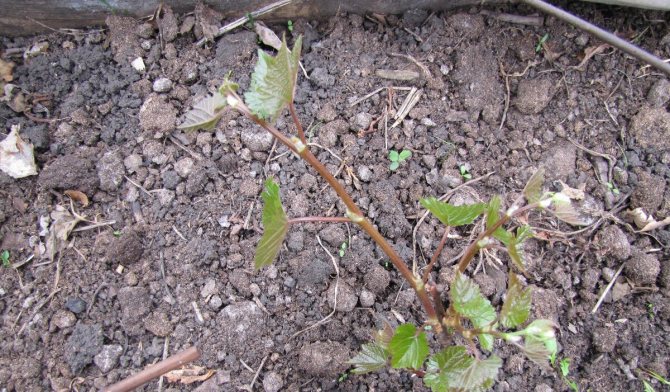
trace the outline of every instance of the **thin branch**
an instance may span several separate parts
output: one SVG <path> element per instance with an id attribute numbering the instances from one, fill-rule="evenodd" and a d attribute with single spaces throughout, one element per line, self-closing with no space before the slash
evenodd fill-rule
<path id="1" fill-rule="evenodd" d="M 307 141 L 304 133 L 302 125 L 297 115 L 294 104 L 292 101 L 289 105 L 289 110 L 294 123 L 295 124 L 298 135 L 303 144 L 307 145 Z"/>
<path id="2" fill-rule="evenodd" d="M 305 223 L 320 222 L 343 223 L 350 223 L 352 219 L 345 217 L 323 217 L 316 216 L 312 217 L 304 217 L 292 218 L 288 219 L 288 224 Z"/>
<path id="3" fill-rule="evenodd" d="M 434 265 L 438 259 L 445 245 L 449 235 L 451 227 L 447 226 L 441 239 L 440 242 L 423 274 L 423 282 L 425 283 L 427 282 L 431 272 Z"/>

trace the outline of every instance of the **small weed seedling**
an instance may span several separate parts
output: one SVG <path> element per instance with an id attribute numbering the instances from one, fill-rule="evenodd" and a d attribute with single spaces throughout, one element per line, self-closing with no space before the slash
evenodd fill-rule
<path id="1" fill-rule="evenodd" d="M 392 172 L 398 169 L 401 163 L 405 161 L 411 157 L 411 151 L 407 150 L 403 150 L 399 152 L 395 150 L 391 150 L 388 157 L 391 162 L 389 168 Z"/>
<path id="2" fill-rule="evenodd" d="M 310 150 L 293 102 L 303 38 L 298 36 L 292 50 L 287 47 L 285 39 L 274 57 L 261 50 L 249 89 L 242 97 L 237 93 L 238 85 L 226 79 L 216 93 L 193 105 L 180 128 L 188 130 L 213 129 L 226 110 L 232 108 L 270 133 L 320 175 L 338 196 L 343 207 L 341 216 L 330 217 L 316 216 L 291 218 L 286 213 L 280 198 L 280 188 L 273 178 L 267 178 L 261 197 L 263 201 L 262 220 L 264 230 L 255 252 L 254 263 L 256 270 L 268 266 L 277 258 L 289 229 L 300 223 L 352 223 L 369 236 L 385 254 L 384 263 L 402 277 L 414 291 L 423 309 L 418 324 L 404 323 L 394 329 L 388 325 L 374 335 L 372 341 L 362 345 L 361 352 L 349 361 L 354 368 L 345 374 L 359 374 L 390 367 L 404 370 L 423 379 L 424 384 L 435 392 L 460 391 L 483 391 L 493 386 L 503 362 L 494 352 L 496 340 L 516 347 L 532 361 L 545 368 L 550 368 L 548 360 L 557 354 L 557 342 L 554 323 L 549 320 L 528 320 L 531 308 L 531 292 L 516 274 L 526 274 L 526 258 L 523 248 L 524 241 L 534 234 L 527 222 L 532 211 L 544 211 L 569 224 L 579 224 L 579 214 L 566 194 L 543 192 L 543 171 L 539 170 L 531 176 L 519 199 L 504 209 L 502 197 L 494 196 L 487 202 L 456 206 L 431 197 L 420 200 L 420 204 L 445 226 L 443 238 L 423 272 L 410 267 L 357 204 L 343 185 Z M 471 261 L 482 251 L 493 248 L 506 250 L 509 259 L 507 289 L 502 305 L 498 309 L 483 295 L 474 280 L 467 275 Z M 447 292 L 440 292 L 431 272 L 453 229 L 478 230 L 472 233 L 473 240 L 465 245 Z M 296 134 L 285 134 L 273 125 L 286 107 L 292 119 Z M 390 170 L 394 170 L 412 155 L 409 150 L 390 152 Z M 347 249 L 341 245 L 340 256 Z M 470 175 L 461 169 L 462 176 Z"/>
<path id="3" fill-rule="evenodd" d="M 549 35 L 550 34 L 546 33 L 539 39 L 537 44 L 535 48 L 536 53 L 540 53 L 542 51 L 543 47 L 543 46 L 547 41 L 549 37 Z"/>
<path id="4" fill-rule="evenodd" d="M 560 372 L 562 377 L 564 381 L 570 388 L 572 390 L 576 392 L 580 392 L 579 391 L 577 383 L 569 378 L 569 370 L 571 362 L 570 358 L 564 358 L 559 362 Z"/>
<path id="5" fill-rule="evenodd" d="M 348 246 L 347 242 L 345 240 L 340 246 L 338 253 L 340 258 L 344 257 Z"/>
<path id="6" fill-rule="evenodd" d="M 640 368 L 637 372 L 639 377 L 643 384 L 644 392 L 656 392 L 651 383 L 644 379 L 643 376 L 647 376 L 656 380 L 663 385 L 670 386 L 670 382 L 666 378 L 659 374 L 651 370 Z"/>
<path id="7" fill-rule="evenodd" d="M 459 171 L 461 176 L 466 180 L 470 180 L 472 177 L 471 173 L 470 173 L 467 165 L 459 165 Z"/>
<path id="8" fill-rule="evenodd" d="M 606 183 L 608 190 L 615 195 L 619 195 L 620 193 L 619 189 L 615 187 L 615 185 L 611 182 L 607 182 L 609 183 Z"/>
<path id="9" fill-rule="evenodd" d="M 292 33 L 293 31 L 293 24 L 292 20 L 288 20 L 287 23 L 287 27 L 288 31 Z"/>
<path id="10" fill-rule="evenodd" d="M 0 260 L 2 264 L 3 267 L 7 268 L 11 267 L 10 256 L 10 252 L 7 250 L 3 250 L 0 254 Z"/>

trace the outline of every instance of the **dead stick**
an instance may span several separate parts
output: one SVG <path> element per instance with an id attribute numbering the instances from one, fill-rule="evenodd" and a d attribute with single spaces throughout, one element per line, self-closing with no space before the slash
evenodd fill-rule
<path id="1" fill-rule="evenodd" d="M 127 392 L 144 384 L 149 381 L 162 375 L 170 371 L 178 368 L 190 362 L 197 360 L 201 355 L 199 350 L 195 346 L 178 353 L 168 358 L 153 365 L 138 373 L 108 387 L 103 390 L 103 392 Z"/>

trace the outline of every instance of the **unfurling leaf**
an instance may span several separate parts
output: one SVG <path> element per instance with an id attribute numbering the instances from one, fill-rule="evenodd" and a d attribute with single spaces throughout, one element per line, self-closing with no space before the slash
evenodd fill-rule
<path id="1" fill-rule="evenodd" d="M 526 199 L 528 203 L 534 203 L 539 201 L 542 195 L 542 188 L 544 181 L 544 168 L 540 168 L 533 174 L 524 187 L 523 194 Z"/>
<path id="2" fill-rule="evenodd" d="M 221 93 L 217 92 L 212 95 L 205 98 L 194 105 L 193 109 L 186 113 L 184 122 L 177 128 L 189 131 L 194 131 L 199 129 L 210 130 L 214 128 L 222 115 L 222 110 L 226 105 L 226 99 Z"/>
<path id="3" fill-rule="evenodd" d="M 524 330 L 513 333 L 518 336 L 524 336 L 525 340 L 524 351 L 527 357 L 539 365 L 545 367 L 549 367 L 548 360 L 557 353 L 558 347 L 555 332 L 556 325 L 553 321 L 544 319 L 532 321 Z"/>
<path id="4" fill-rule="evenodd" d="M 429 352 L 429 349 L 425 334 L 424 332 L 416 333 L 416 327 L 412 324 L 404 324 L 397 327 L 394 335 L 389 343 L 388 350 L 391 355 L 391 364 L 393 368 L 402 368 L 417 369 L 421 368 Z"/>
<path id="5" fill-rule="evenodd" d="M 453 346 L 445 349 L 429 358 L 427 368 L 427 372 L 424 378 L 425 384 L 430 387 L 433 392 L 446 392 L 455 390 L 460 391 L 482 391 L 492 386 L 502 362 L 500 358 L 493 356 L 484 360 L 478 360 L 468 355 L 464 346 Z"/>
<path id="6" fill-rule="evenodd" d="M 420 202 L 422 206 L 428 210 L 440 220 L 444 224 L 452 227 L 470 224 L 487 209 L 487 205 L 483 203 L 478 203 L 467 205 L 456 206 L 440 201 L 432 196 L 431 198 L 421 199 Z"/>
<path id="7" fill-rule="evenodd" d="M 529 288 L 523 289 L 517 277 L 514 273 L 510 272 L 507 293 L 500 314 L 500 320 L 503 326 L 507 328 L 514 328 L 524 323 L 528 318 L 531 306 L 531 293 Z"/>
<path id="8" fill-rule="evenodd" d="M 450 289 L 450 297 L 455 311 L 462 316 L 470 320 L 475 328 L 482 329 L 490 326 L 496 318 L 496 314 L 494 309 L 489 300 L 482 295 L 478 286 L 471 280 L 462 274 L 458 273 Z"/>
<path id="9" fill-rule="evenodd" d="M 272 263 L 278 254 L 285 237 L 288 231 L 288 220 L 284 211 L 279 194 L 279 186 L 274 182 L 272 178 L 268 178 L 265 183 L 265 191 L 261 194 L 264 204 L 262 215 L 262 220 L 264 228 L 264 232 L 256 250 L 255 259 L 255 268 L 259 269 Z"/>
<path id="10" fill-rule="evenodd" d="M 247 105 L 256 116 L 274 121 L 283 109 L 293 101 L 294 90 L 299 68 L 299 61 L 302 44 L 301 35 L 295 42 L 293 50 L 289 50 L 284 39 L 276 56 L 272 56 L 262 50 L 258 51 L 258 60 L 251 78 L 251 83 L 249 91 L 245 93 L 245 100 Z"/>
<path id="11" fill-rule="evenodd" d="M 378 370 L 383 368 L 386 366 L 389 355 L 388 351 L 378 344 L 376 343 L 362 344 L 361 350 L 354 358 L 347 362 L 355 367 L 351 372 L 355 374 L 362 374 Z"/>

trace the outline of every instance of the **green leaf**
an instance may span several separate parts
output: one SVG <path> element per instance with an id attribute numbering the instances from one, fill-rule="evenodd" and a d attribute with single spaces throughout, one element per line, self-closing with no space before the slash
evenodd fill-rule
<path id="1" fill-rule="evenodd" d="M 212 95 L 205 98 L 194 105 L 193 109 L 186 113 L 184 122 L 178 126 L 179 129 L 183 129 L 187 131 L 194 131 L 199 129 L 210 130 L 214 128 L 219 120 L 223 112 L 222 110 L 226 105 L 226 100 L 223 95 L 217 92 Z"/>
<path id="2" fill-rule="evenodd" d="M 428 210 L 440 220 L 444 225 L 455 227 L 470 224 L 487 209 L 487 205 L 483 203 L 479 203 L 467 205 L 456 206 L 440 201 L 433 197 L 420 200 L 421 205 Z"/>
<path id="3" fill-rule="evenodd" d="M 531 306 L 531 293 L 529 288 L 523 289 L 517 277 L 514 273 L 510 272 L 507 293 L 500 314 L 500 320 L 503 326 L 507 328 L 514 328 L 524 323 L 528 318 Z"/>
<path id="4" fill-rule="evenodd" d="M 493 350 L 494 340 L 494 336 L 490 334 L 479 334 L 477 336 L 479 340 L 480 346 L 485 350 L 489 351 L 489 352 Z"/>
<path id="5" fill-rule="evenodd" d="M 534 203 L 540 200 L 542 193 L 542 189 L 544 181 L 544 168 L 540 168 L 532 175 L 524 187 L 523 194 L 526 199 L 528 203 Z"/>
<path id="6" fill-rule="evenodd" d="M 458 273 L 450 289 L 450 297 L 455 311 L 462 316 L 469 319 L 475 328 L 481 329 L 490 326 L 496 318 L 496 314 L 494 309 L 490 302 L 481 294 L 478 286 L 471 280 L 462 274 Z"/>
<path id="7" fill-rule="evenodd" d="M 362 374 L 382 369 L 386 366 L 389 355 L 388 351 L 378 344 L 376 343 L 370 343 L 366 344 L 363 344 L 361 348 L 361 352 L 351 359 L 348 363 L 356 367 L 351 372 L 357 374 Z"/>
<path id="8" fill-rule="evenodd" d="M 487 228 L 494 226 L 500 218 L 499 213 L 501 206 L 501 201 L 500 196 L 496 195 L 491 198 L 491 199 L 488 205 L 486 223 L 487 221 Z M 507 246 L 509 244 L 513 241 L 514 235 L 508 232 L 501 227 L 500 227 L 493 232 L 493 237 L 497 239 Z"/>
<path id="9" fill-rule="evenodd" d="M 571 362 L 569 358 L 563 358 L 559 363 L 560 370 L 562 375 L 565 377 L 566 377 L 569 375 L 569 371 L 570 363 Z"/>
<path id="10" fill-rule="evenodd" d="M 400 161 L 404 161 L 409 158 L 410 158 L 412 154 L 410 150 L 402 150 L 399 154 L 398 158 L 399 158 Z"/>
<path id="11" fill-rule="evenodd" d="M 502 364 L 502 360 L 495 356 L 489 358 L 484 360 L 477 360 L 467 354 L 465 347 L 461 346 L 451 346 L 432 356 L 428 361 L 427 372 L 424 378 L 424 383 L 431 388 L 432 392 L 447 392 L 452 390 L 467 391 L 483 391 L 490 387 L 497 376 L 497 373 Z"/>
<path id="12" fill-rule="evenodd" d="M 517 228 L 516 239 L 517 244 L 521 244 L 522 243 L 526 240 L 533 237 L 534 232 L 533 234 L 532 228 L 528 225 L 524 225 Z"/>
<path id="13" fill-rule="evenodd" d="M 644 392 L 656 392 L 656 390 L 652 387 L 650 383 L 645 380 L 642 380 L 644 388 Z"/>
<path id="14" fill-rule="evenodd" d="M 388 350 L 391 355 L 391 364 L 393 368 L 399 368 L 420 369 L 429 352 L 429 348 L 426 338 L 425 333 L 421 332 L 417 334 L 415 326 L 411 324 L 404 324 L 397 327 L 394 335 L 389 343 Z"/>
<path id="15" fill-rule="evenodd" d="M 262 220 L 264 228 L 264 232 L 256 250 L 255 259 L 255 268 L 259 269 L 272 263 L 278 254 L 285 237 L 288 231 L 288 221 L 280 200 L 279 191 L 279 187 L 270 176 L 265 183 L 265 191 L 261 194 L 264 204 L 262 215 Z"/>
<path id="16" fill-rule="evenodd" d="M 245 93 L 245 102 L 253 113 L 261 118 L 274 121 L 284 108 L 292 102 L 299 68 L 299 61 L 302 44 L 302 35 L 295 42 L 293 50 L 289 51 L 284 37 L 278 53 L 274 57 L 259 49 L 258 54 L 258 60 L 251 78 L 250 90 Z"/>
<path id="17" fill-rule="evenodd" d="M 541 340 L 533 337 L 527 337 L 525 340 L 525 344 L 523 350 L 527 358 L 543 368 L 547 369 L 549 368 L 547 360 L 552 356 L 550 351 Z"/>
<path id="18" fill-rule="evenodd" d="M 542 367 L 548 368 L 548 361 L 557 354 L 558 346 L 555 333 L 556 324 L 553 321 L 544 319 L 532 321 L 524 330 L 513 333 L 516 335 L 523 335 L 525 339 L 524 351 L 527 357 Z"/>
<path id="19" fill-rule="evenodd" d="M 397 170 L 399 166 L 399 162 L 397 161 L 392 161 L 390 165 L 389 166 L 389 170 L 393 171 Z"/>
<path id="20" fill-rule="evenodd" d="M 391 150 L 389 153 L 388 157 L 392 162 L 396 162 L 399 161 L 399 153 L 395 150 Z"/>

